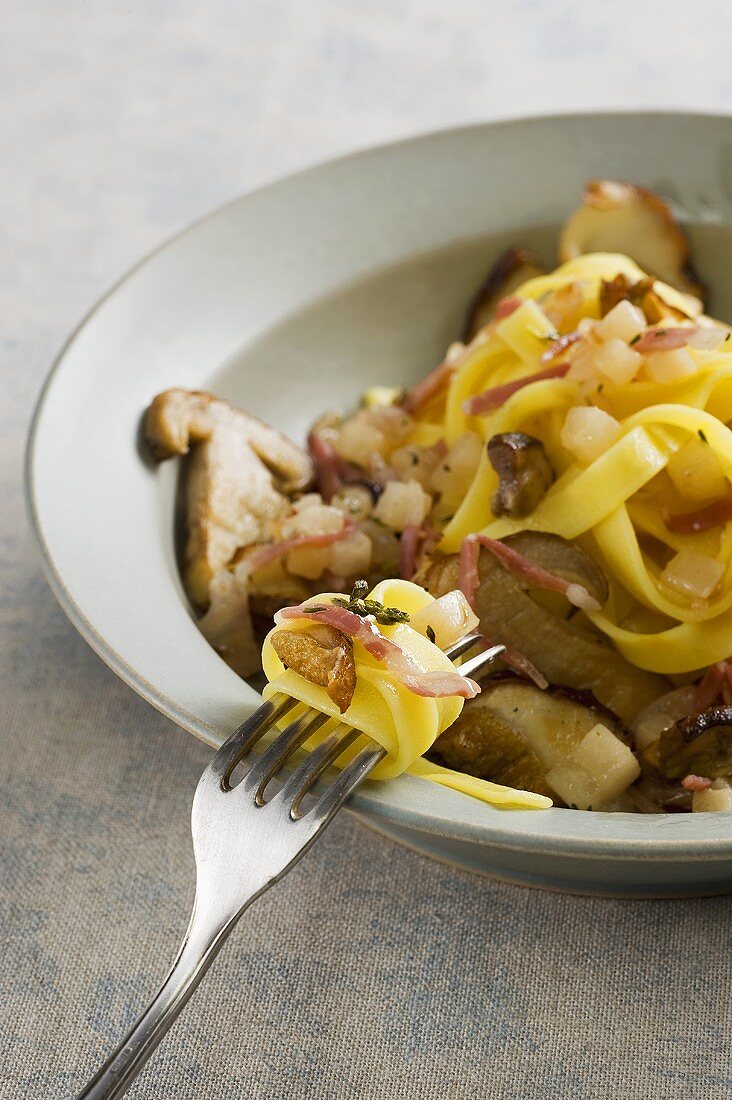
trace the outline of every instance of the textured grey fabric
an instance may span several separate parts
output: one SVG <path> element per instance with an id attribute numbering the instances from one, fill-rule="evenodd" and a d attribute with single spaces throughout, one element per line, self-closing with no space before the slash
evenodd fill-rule
<path id="1" fill-rule="evenodd" d="M 614 4 L 605 11 L 570 1 L 478 3 L 231 2 L 132 0 L 123 4 L 12 0 L 4 7 L 0 51 L 2 397 L 0 401 L 0 661 L 3 750 L 0 756 L 0 918 L 4 959 L 0 981 L 0 1096 L 9 1099 L 71 1096 L 156 988 L 185 928 L 193 887 L 188 827 L 189 799 L 208 752 L 155 713 L 106 669 L 63 618 L 41 576 L 24 520 L 20 484 L 21 448 L 32 401 L 52 355 L 77 319 L 116 276 L 160 239 L 217 203 L 276 173 L 355 145 L 434 125 L 531 110 L 648 103 L 722 108 L 729 100 L 729 8 L 721 3 L 698 3 L 679 36 L 668 4 Z M 342 817 L 297 870 L 249 912 L 181 1020 L 130 1095 L 148 1100 L 280 1097 L 722 1098 L 732 1095 L 730 1060 L 732 961 L 729 899 L 640 903 L 578 899 L 524 891 L 468 876 L 419 858 Z"/>

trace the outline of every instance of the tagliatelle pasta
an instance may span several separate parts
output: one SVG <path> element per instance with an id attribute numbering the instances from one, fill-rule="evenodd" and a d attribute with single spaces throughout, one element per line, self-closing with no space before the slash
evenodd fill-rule
<path id="1" fill-rule="evenodd" d="M 718 459 L 723 474 L 732 481 L 732 432 L 724 421 L 732 415 L 732 346 L 727 341 L 713 351 L 687 348 L 693 369 L 688 376 L 656 382 L 643 371 L 623 385 L 611 380 L 592 389 L 570 369 L 566 377 L 531 382 L 508 397 L 497 410 L 476 416 L 465 410 L 467 400 L 483 390 L 532 376 L 544 367 L 554 328 L 540 307 L 550 293 L 572 284 L 582 290 L 581 316 L 598 320 L 600 283 L 622 275 L 636 282 L 645 274 L 626 256 L 605 254 L 583 256 L 523 285 L 515 293 L 521 304 L 508 316 L 485 329 L 459 359 L 440 410 L 428 409 L 432 425 L 441 423 L 448 443 L 470 430 L 487 440 L 501 432 L 524 432 L 541 439 L 558 477 L 531 515 L 519 519 L 493 516 L 490 505 L 500 482 L 485 453 L 456 514 L 446 523 L 438 549 L 446 553 L 458 551 L 465 536 L 477 531 L 496 539 L 521 530 L 547 531 L 568 539 L 582 538 L 609 578 L 612 593 L 604 609 L 589 616 L 629 660 L 645 669 L 667 674 L 687 673 L 728 657 L 732 650 L 732 577 L 729 566 L 732 549 L 732 533 L 729 522 L 710 534 L 678 535 L 664 523 L 664 516 L 679 509 L 678 493 L 661 476 L 673 454 L 691 440 L 703 440 Z M 648 553 L 650 541 L 672 553 L 685 549 L 713 557 L 723 568 L 723 577 L 709 599 L 688 599 L 662 582 L 659 554 Z M 561 429 L 570 407 L 594 405 L 620 422 L 619 439 L 588 464 L 579 465 L 561 444 Z M 657 616 L 664 628 L 642 633 L 628 626 L 633 602 Z M 657 282 L 666 303 L 691 315 L 694 311 L 683 294 Z"/>
<path id="2" fill-rule="evenodd" d="M 273 637 L 284 625 L 276 625 L 265 639 L 262 658 L 264 671 L 269 682 L 264 692 L 264 699 L 279 691 L 331 716 L 333 721 L 325 724 L 312 739 L 311 748 L 339 722 L 352 726 L 384 747 L 389 755 L 373 769 L 372 778 L 389 779 L 405 772 L 425 778 L 494 805 L 517 809 L 541 809 L 552 805 L 550 800 L 532 792 L 516 790 L 460 773 L 422 759 L 439 735 L 454 722 L 462 710 L 463 700 L 457 697 L 427 698 L 415 694 L 389 674 L 388 670 L 355 639 L 353 645 L 356 673 L 356 688 L 348 709 L 342 714 L 325 689 L 284 666 L 272 644 Z M 406 623 L 377 627 L 385 637 L 394 642 L 417 663 L 423 672 L 454 672 L 453 665 L 442 651 Z M 369 598 L 414 615 L 435 601 L 418 585 L 403 580 L 385 580 L 374 589 Z M 313 629 L 312 620 L 293 618 L 286 621 L 286 630 L 307 632 Z M 358 740 L 342 757 L 340 763 L 347 763 L 364 745 Z M 338 593 L 318 596 L 317 604 L 329 603 Z"/>

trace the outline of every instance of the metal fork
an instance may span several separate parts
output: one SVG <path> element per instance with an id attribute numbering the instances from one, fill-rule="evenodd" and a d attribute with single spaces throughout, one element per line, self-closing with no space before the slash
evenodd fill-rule
<path id="1" fill-rule="evenodd" d="M 291 772 L 278 792 L 265 800 L 266 789 L 293 753 L 328 720 L 328 716 L 310 708 L 289 725 L 254 762 L 240 783 L 232 783 L 232 774 L 258 741 L 298 703 L 284 694 L 275 695 L 256 710 L 223 744 L 203 773 L 193 798 L 192 832 L 197 874 L 195 902 L 190 924 L 177 957 L 161 989 L 123 1041 L 80 1094 L 77 1100 L 110 1100 L 123 1095 L 185 1005 L 245 909 L 281 877 L 301 858 L 340 808 L 387 753 L 372 739 L 336 776 L 308 808 L 302 808 L 303 799 L 349 746 L 363 734 L 341 723 Z M 465 676 L 479 674 L 505 650 L 498 644 L 465 661 L 458 669 Z M 445 651 L 452 660 L 464 654 L 483 637 L 472 633 Z"/>

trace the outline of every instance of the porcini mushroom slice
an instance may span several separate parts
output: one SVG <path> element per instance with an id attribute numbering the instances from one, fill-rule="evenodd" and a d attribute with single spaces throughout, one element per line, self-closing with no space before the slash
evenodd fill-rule
<path id="1" fill-rule="evenodd" d="M 629 728 L 638 712 L 670 688 L 662 677 L 634 667 L 605 639 L 575 618 L 568 620 L 543 607 L 533 599 L 526 584 L 508 571 L 489 550 L 481 548 L 478 565 L 479 581 L 475 596 L 475 608 L 483 631 L 492 643 L 499 642 L 512 646 L 532 662 L 550 683 L 590 691 Z M 459 557 L 455 555 L 435 559 L 422 581 L 432 595 L 439 596 L 459 585 Z M 538 542 L 533 547 L 528 541 L 522 544 L 522 553 L 543 565 Z M 560 574 L 559 562 L 552 558 L 549 565 L 555 573 Z"/>
<path id="2" fill-rule="evenodd" d="M 502 299 L 510 296 L 514 290 L 530 279 L 546 273 L 546 268 L 535 254 L 520 248 L 510 248 L 501 255 L 490 270 L 484 281 L 477 290 L 468 307 L 461 336 L 463 342 L 468 343 L 473 339 L 477 332 L 492 320 L 498 304 Z"/>
<path id="3" fill-rule="evenodd" d="M 544 691 L 515 677 L 497 677 L 483 682 L 481 695 L 466 705 L 458 719 L 437 740 L 433 750 L 449 767 L 486 779 L 557 798 L 546 779 L 546 773 L 559 764 L 578 746 L 585 734 L 600 722 L 623 740 L 627 736 L 620 722 L 589 693 L 580 693 L 553 686 Z"/>
<path id="4" fill-rule="evenodd" d="M 599 252 L 621 253 L 630 257 L 645 271 L 657 277 L 683 293 L 704 299 L 705 289 L 692 269 L 689 243 L 666 202 L 647 188 L 622 181 L 608 180 L 592 180 L 585 185 L 583 205 L 574 212 L 565 224 L 560 238 L 559 251 L 561 261 L 567 261 L 588 253 Z"/>
<path id="5" fill-rule="evenodd" d="M 162 460 L 177 455 L 188 455 L 184 473 L 184 490 L 186 535 L 184 575 L 185 587 L 194 605 L 205 609 L 209 602 L 209 587 L 214 576 L 231 560 L 237 549 L 264 539 L 268 522 L 282 514 L 289 505 L 286 494 L 304 490 L 312 479 L 313 470 L 310 456 L 286 437 L 255 418 L 206 393 L 173 389 L 156 396 L 145 415 L 144 432 L 155 458 Z"/>
<path id="6" fill-rule="evenodd" d="M 716 706 L 681 719 L 660 734 L 658 750 L 658 766 L 661 774 L 670 779 L 678 779 L 691 773 L 712 778 L 726 777 L 732 773 L 732 706 Z"/>
<path id="7" fill-rule="evenodd" d="M 487 444 L 489 461 L 499 477 L 499 487 L 491 503 L 492 512 L 497 517 L 505 515 L 516 518 L 527 516 L 534 510 L 554 480 L 554 474 L 543 445 L 540 440 L 522 432 L 511 432 L 494 435 Z"/>
<path id="8" fill-rule="evenodd" d="M 273 647 L 284 665 L 310 682 L 326 688 L 327 693 L 342 713 L 346 711 L 352 700 L 356 685 L 356 675 L 352 641 L 345 635 L 332 627 L 323 624 L 308 631 L 276 630 L 271 637 Z"/>
<path id="9" fill-rule="evenodd" d="M 694 320 L 701 314 L 702 304 L 698 299 L 687 296 L 676 296 L 673 304 L 664 298 L 664 289 L 650 276 L 632 282 L 625 274 L 620 273 L 611 280 L 601 280 L 599 297 L 600 315 L 603 317 L 622 300 L 626 300 L 641 309 L 648 323 L 652 325 L 664 320 L 679 321 Z M 679 308 L 679 303 L 684 304 L 684 309 Z"/>

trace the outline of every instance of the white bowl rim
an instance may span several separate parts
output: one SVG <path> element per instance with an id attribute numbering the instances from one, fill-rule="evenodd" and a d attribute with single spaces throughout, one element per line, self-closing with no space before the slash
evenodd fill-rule
<path id="1" fill-rule="evenodd" d="M 499 847 L 529 850 L 538 854 L 582 857 L 589 855 L 620 861 L 630 859 L 732 861 L 732 830 L 725 836 L 720 827 L 731 819 L 729 814 L 591 814 L 555 807 L 548 811 L 501 811 L 475 803 L 488 816 L 456 820 L 427 810 L 418 794 L 423 781 L 404 777 L 390 784 L 406 795 L 403 806 L 391 799 L 386 804 L 377 791 L 386 784 L 368 784 L 351 799 L 351 806 L 377 822 L 381 819 L 416 830 Z M 86 642 L 121 679 L 159 711 L 187 731 L 216 748 L 221 742 L 198 717 L 158 690 L 155 685 L 117 653 L 78 604 L 65 583 L 44 534 L 36 490 L 36 453 L 50 389 L 79 339 L 101 309 L 124 286 L 176 242 L 249 199 L 282 184 L 298 182 L 369 155 L 377 155 L 459 133 L 483 133 L 528 126 L 597 121 L 620 122 L 628 118 L 708 123 L 732 121 L 732 113 L 711 111 L 625 108 L 611 111 L 575 111 L 523 116 L 425 131 L 391 141 L 361 147 L 273 179 L 239 195 L 196 219 L 149 251 L 108 288 L 77 324 L 55 357 L 39 393 L 29 427 L 25 456 L 25 499 L 31 527 L 39 546 L 45 576 L 62 609 Z M 447 796 L 474 803 L 446 791 Z M 540 827 L 552 821 L 552 829 Z"/>

